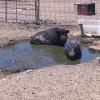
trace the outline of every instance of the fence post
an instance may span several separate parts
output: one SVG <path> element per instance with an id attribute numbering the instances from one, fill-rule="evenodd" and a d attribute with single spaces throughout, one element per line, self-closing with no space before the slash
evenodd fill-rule
<path id="1" fill-rule="evenodd" d="M 7 0 L 5 2 L 5 20 L 7 23 Z"/>
<path id="2" fill-rule="evenodd" d="M 83 24 L 79 24 L 81 32 L 81 37 L 84 37 L 84 33 Z"/>
<path id="3" fill-rule="evenodd" d="M 17 0 L 16 1 L 16 23 L 17 21 Z"/>
<path id="4" fill-rule="evenodd" d="M 40 0 L 38 0 L 38 22 L 40 19 Z"/>
<path id="5" fill-rule="evenodd" d="M 39 23 L 39 16 L 40 16 L 39 12 L 40 4 L 40 0 L 35 0 L 35 19 L 37 26 Z"/>

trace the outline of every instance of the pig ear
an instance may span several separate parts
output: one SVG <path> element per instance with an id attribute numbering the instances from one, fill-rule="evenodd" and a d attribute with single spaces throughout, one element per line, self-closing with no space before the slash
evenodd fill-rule
<path id="1" fill-rule="evenodd" d="M 68 33 L 71 31 L 67 30 L 65 31 Z"/>

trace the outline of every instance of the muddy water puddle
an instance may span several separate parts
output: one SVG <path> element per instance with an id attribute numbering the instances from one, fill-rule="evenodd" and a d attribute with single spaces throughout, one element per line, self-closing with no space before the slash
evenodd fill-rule
<path id="1" fill-rule="evenodd" d="M 7 46 L 2 48 L 0 48 L 0 69 L 3 70 L 12 71 L 16 71 L 20 70 L 21 71 L 29 69 L 36 69 L 46 67 L 50 65 L 61 64 L 78 64 L 82 63 L 87 62 L 96 58 L 96 57 L 100 57 L 100 53 L 91 51 L 89 51 L 88 47 L 82 46 L 81 45 L 82 52 L 82 56 L 80 60 L 72 61 L 68 60 L 66 56 L 64 54 L 64 49 L 63 47 L 53 46 L 41 45 L 43 46 L 39 45 L 31 45 L 29 41 L 25 41 L 18 43 L 14 45 Z"/>

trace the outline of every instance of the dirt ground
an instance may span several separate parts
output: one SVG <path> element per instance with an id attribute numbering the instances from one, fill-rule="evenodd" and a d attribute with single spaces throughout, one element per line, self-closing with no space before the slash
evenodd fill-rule
<path id="1" fill-rule="evenodd" d="M 31 36 L 35 35 L 35 33 L 37 30 L 37 26 L 33 26 L 35 25 L 31 26 L 28 24 L 29 25 L 25 24 L 21 24 L 9 23 L 2 22 L 1 24 L 0 22 L 0 47 L 4 46 L 2 45 L 7 45 L 11 43 L 16 42 L 21 40 L 30 39 Z"/>
<path id="2" fill-rule="evenodd" d="M 100 58 L 97 59 L 91 62 L 78 65 L 72 65 L 74 66 L 68 65 L 63 65 L 49 66 L 51 67 L 35 70 L 27 70 L 27 71 L 11 75 L 8 76 L 0 79 L 0 100 L 100 100 Z"/>
<path id="3" fill-rule="evenodd" d="M 99 58 L 95 60 L 87 63 L 76 65 L 59 65 L 51 66 L 47 68 L 44 68 L 36 70 L 28 70 L 24 72 L 17 73 L 8 75 L 4 75 L 3 73 L 0 73 L 0 100 L 100 100 L 100 58 Z M 4 23 L 0 23 L 0 45 L 1 47 L 4 45 L 10 44 L 21 40 L 30 39 L 31 36 L 35 35 L 37 30 L 37 26 L 27 25 L 28 24 L 22 25 L 23 24 Z M 74 31 L 71 31 L 71 35 L 73 32 Z M 76 33 L 77 35 L 77 31 L 75 31 Z M 38 29 L 41 30 L 41 28 Z"/>

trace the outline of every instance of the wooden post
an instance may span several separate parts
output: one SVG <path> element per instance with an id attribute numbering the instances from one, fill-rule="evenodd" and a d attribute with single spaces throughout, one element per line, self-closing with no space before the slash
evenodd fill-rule
<path id="1" fill-rule="evenodd" d="M 81 37 L 84 37 L 84 33 L 83 24 L 79 24 L 81 32 Z"/>

